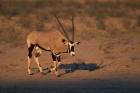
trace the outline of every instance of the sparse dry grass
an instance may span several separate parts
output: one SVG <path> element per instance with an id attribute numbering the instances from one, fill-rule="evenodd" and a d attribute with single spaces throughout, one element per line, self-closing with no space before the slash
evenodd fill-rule
<path id="1" fill-rule="evenodd" d="M 76 0 L 78 1 L 72 0 L 19 0 L 1 0 L 0 3 L 0 42 L 13 43 L 24 43 L 25 41 L 25 37 L 28 32 L 34 30 L 34 29 L 39 30 L 44 30 L 48 29 L 45 27 L 50 27 L 49 30 L 50 30 L 54 27 L 49 25 L 53 25 L 55 21 L 54 21 L 52 16 L 54 13 L 64 18 L 68 18 L 73 14 L 75 14 L 76 18 L 75 19 L 75 23 L 77 32 L 76 33 L 77 38 L 85 39 L 88 40 L 92 38 L 101 38 L 105 37 L 106 39 L 105 31 L 109 32 L 108 34 L 113 38 L 116 31 L 126 32 L 129 31 L 137 31 L 137 33 L 139 29 L 140 9 L 140 5 L 139 0 L 131 1 L 124 1 L 110 0 L 103 2 L 100 1 L 102 0 Z"/>

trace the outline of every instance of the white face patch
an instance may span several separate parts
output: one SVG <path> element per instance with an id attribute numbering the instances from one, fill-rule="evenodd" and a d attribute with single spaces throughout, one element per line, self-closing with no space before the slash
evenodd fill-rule
<path id="1" fill-rule="evenodd" d="M 75 56 L 75 52 L 70 52 L 70 56 Z"/>
<path id="2" fill-rule="evenodd" d="M 69 43 L 70 46 L 74 46 L 74 43 Z"/>

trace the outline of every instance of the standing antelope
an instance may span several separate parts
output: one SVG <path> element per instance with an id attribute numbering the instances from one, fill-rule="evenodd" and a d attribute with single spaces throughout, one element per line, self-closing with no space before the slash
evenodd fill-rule
<path id="1" fill-rule="evenodd" d="M 43 71 L 38 59 L 38 58 L 41 54 L 41 50 L 50 51 L 51 53 L 54 65 L 54 66 L 55 67 L 51 68 L 51 72 L 52 71 L 54 70 L 56 75 L 58 75 L 57 70 L 58 62 L 59 64 L 61 60 L 60 58 L 60 54 L 63 53 L 68 53 L 72 56 L 76 55 L 75 54 L 74 50 L 74 46 L 80 43 L 81 42 L 75 42 L 74 39 L 74 24 L 73 15 L 72 18 L 72 40 L 70 40 L 63 26 L 57 16 L 54 17 L 56 18 L 62 30 L 61 31 L 57 30 L 53 31 L 46 31 L 48 32 L 44 31 L 45 32 L 34 31 L 30 32 L 27 37 L 28 54 L 28 74 L 31 75 L 32 75 L 31 69 L 30 66 L 31 62 L 30 60 L 32 57 L 33 52 L 34 54 L 34 59 L 36 62 L 40 72 L 43 73 Z M 34 50 L 35 52 L 32 51 Z"/>

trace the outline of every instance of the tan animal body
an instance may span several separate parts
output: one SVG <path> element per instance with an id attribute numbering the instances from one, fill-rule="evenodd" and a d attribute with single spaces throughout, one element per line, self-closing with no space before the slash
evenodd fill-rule
<path id="1" fill-rule="evenodd" d="M 35 45 L 45 50 L 49 50 L 54 53 L 66 52 L 67 50 L 67 45 L 64 43 L 69 41 L 58 31 L 39 31 L 41 32 L 37 31 L 32 31 L 27 37 L 27 44 L 29 48 L 31 45 Z"/>

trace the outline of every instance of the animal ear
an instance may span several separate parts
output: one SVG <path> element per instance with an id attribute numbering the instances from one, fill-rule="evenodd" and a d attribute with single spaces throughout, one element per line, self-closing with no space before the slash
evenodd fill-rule
<path id="1" fill-rule="evenodd" d="M 80 44 L 80 42 L 76 42 L 73 44 L 78 45 Z"/>
<path id="2" fill-rule="evenodd" d="M 66 40 L 64 39 L 62 39 L 62 41 L 65 45 L 66 44 Z"/>

